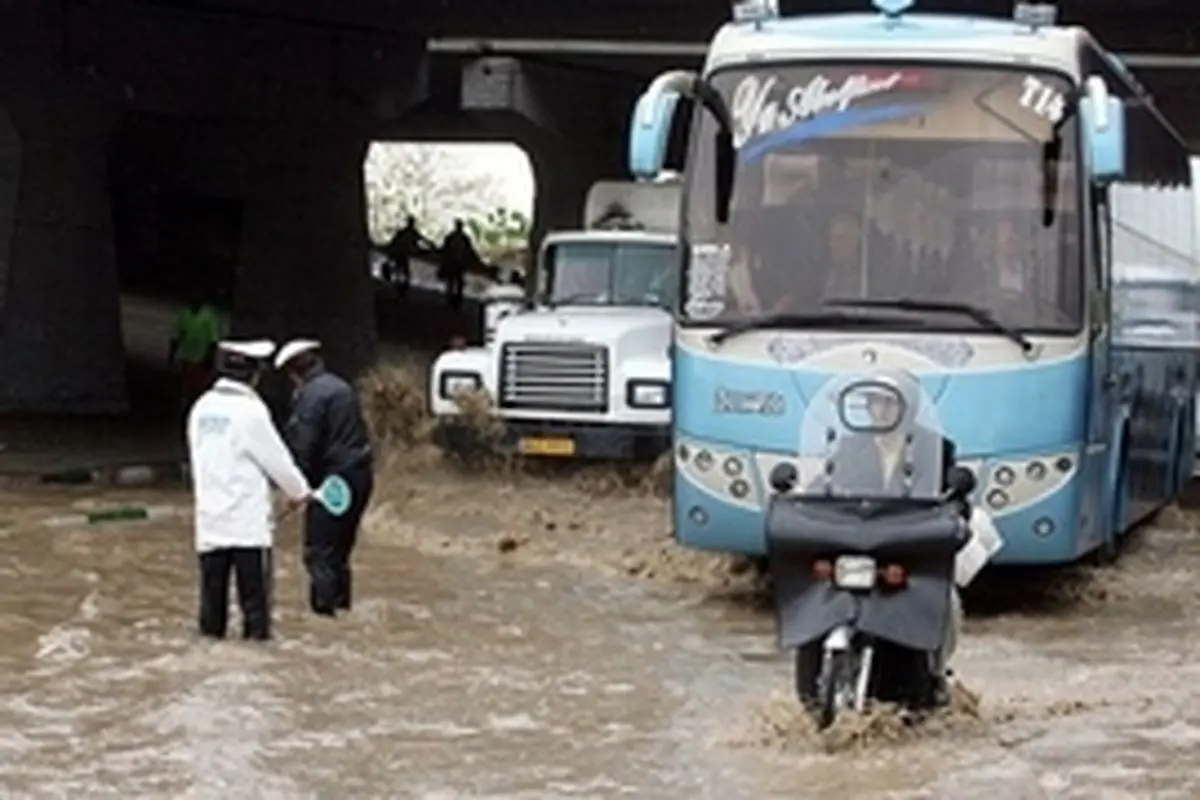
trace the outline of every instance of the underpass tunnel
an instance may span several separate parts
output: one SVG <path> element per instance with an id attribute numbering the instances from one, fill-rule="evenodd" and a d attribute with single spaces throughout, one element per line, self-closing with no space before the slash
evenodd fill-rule
<path id="1" fill-rule="evenodd" d="M 136 416 L 148 422 L 180 421 L 180 387 L 177 373 L 167 361 L 173 317 L 194 297 L 210 302 L 223 314 L 233 338 L 269 338 L 279 343 L 296 336 L 319 338 L 332 368 L 353 377 L 375 360 L 376 330 L 372 312 L 361 164 L 366 142 L 355 129 L 324 131 L 316 136 L 288 134 L 294 125 L 251 126 L 149 114 L 127 116 L 119 127 L 108 150 L 108 175 L 115 260 L 121 295 L 123 341 L 128 364 L 129 403 Z M 283 380 L 275 376 L 264 389 L 269 402 L 281 410 L 289 394 Z"/>
<path id="2" fill-rule="evenodd" d="M 133 408 L 129 429 L 160 426 L 179 445 L 179 407 L 166 361 L 171 319 L 182 296 L 198 285 L 217 294 L 229 307 L 234 337 L 314 337 L 323 341 L 330 366 L 346 375 L 358 375 L 378 354 L 361 163 L 372 140 L 467 139 L 517 142 L 528 154 L 537 178 L 533 247 L 541 231 L 578 224 L 586 189 L 595 179 L 621 177 L 626 120 L 643 78 L 599 78 L 560 67 L 501 59 L 422 57 L 421 38 L 404 31 L 376 37 L 266 21 L 251 29 L 224 17 L 199 24 L 191 15 L 131 8 L 112 15 L 71 3 L 69 38 L 60 19 L 34 15 L 0 37 L 18 43 L 0 64 L 1 121 L 0 231 L 6 234 L 0 300 L 0 411 L 97 417 L 97 431 L 112 440 L 116 416 Z M 19 452 L 10 433 L 25 424 L 12 421 L 0 434 L 8 456 Z M 132 29 L 140 45 L 128 46 Z"/>
<path id="3" fill-rule="evenodd" d="M 122 121 L 109 147 L 107 168 L 112 218 L 114 258 L 121 296 L 122 327 L 129 405 L 133 415 L 148 422 L 166 422 L 180 414 L 177 379 L 167 362 L 172 320 L 177 311 L 194 297 L 204 297 L 228 316 L 232 314 L 245 211 L 236 170 L 230 168 L 232 153 L 220 153 L 221 138 L 205 136 L 202 125 L 153 115 L 131 115 Z"/>

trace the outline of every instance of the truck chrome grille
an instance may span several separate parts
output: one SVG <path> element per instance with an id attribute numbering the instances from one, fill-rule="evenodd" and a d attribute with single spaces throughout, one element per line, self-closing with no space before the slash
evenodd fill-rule
<path id="1" fill-rule="evenodd" d="M 606 347 L 575 343 L 541 342 L 506 343 L 502 348 L 500 370 L 500 406 L 504 408 L 575 411 L 606 411 L 608 407 L 608 355 Z"/>

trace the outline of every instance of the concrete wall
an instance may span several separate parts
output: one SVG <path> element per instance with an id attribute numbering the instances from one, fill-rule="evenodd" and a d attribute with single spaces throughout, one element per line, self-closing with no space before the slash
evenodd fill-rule
<path id="1" fill-rule="evenodd" d="M 5 15 L 0 36 L 0 105 L 4 110 L 2 132 L 4 160 L 0 199 L 1 228 L 7 229 L 0 325 L 0 409 L 117 411 L 124 405 L 124 378 L 105 166 L 105 146 L 119 113 L 115 94 L 86 71 L 72 69 L 63 63 L 61 35 L 50 12 L 43 4 L 31 3 Z"/>

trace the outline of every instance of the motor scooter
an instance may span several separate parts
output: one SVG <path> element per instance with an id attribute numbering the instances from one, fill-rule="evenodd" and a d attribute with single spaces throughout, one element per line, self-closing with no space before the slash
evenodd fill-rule
<path id="1" fill-rule="evenodd" d="M 776 465 L 768 477 L 773 493 L 766 518 L 768 562 L 775 598 L 780 646 L 795 650 L 795 687 L 802 704 L 813 713 L 820 728 L 828 727 L 845 708 L 863 712 L 872 701 L 896 703 L 913 710 L 926 710 L 948 702 L 947 661 L 955 645 L 962 612 L 955 584 L 969 583 L 1000 546 L 996 530 L 983 519 L 984 541 L 974 543 L 968 498 L 976 486 L 972 472 L 953 464 L 954 448 L 939 426 L 934 402 L 923 395 L 918 379 L 906 373 L 881 370 L 839 376 L 828 383 L 807 403 L 798 459 Z"/>

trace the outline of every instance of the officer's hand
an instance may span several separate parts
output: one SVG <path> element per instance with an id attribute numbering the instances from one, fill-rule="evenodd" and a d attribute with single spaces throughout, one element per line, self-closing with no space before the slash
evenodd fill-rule
<path id="1" fill-rule="evenodd" d="M 287 503 L 287 511 L 292 512 L 297 511 L 307 506 L 311 498 L 308 496 L 300 498 L 288 498 Z"/>

